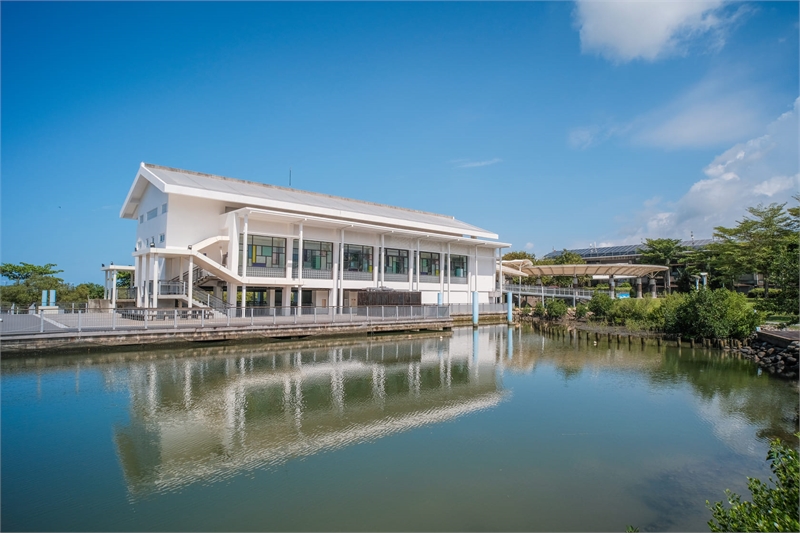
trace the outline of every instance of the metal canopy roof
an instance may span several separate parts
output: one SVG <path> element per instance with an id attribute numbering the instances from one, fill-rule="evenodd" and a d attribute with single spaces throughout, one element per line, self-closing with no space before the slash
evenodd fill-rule
<path id="1" fill-rule="evenodd" d="M 639 244 L 614 246 L 608 247 L 595 247 L 576 249 L 565 250 L 577 254 L 583 257 L 592 257 L 625 256 L 641 254 L 646 247 L 644 243 Z M 680 242 L 682 246 L 695 249 L 713 243 L 714 239 L 694 239 Z M 562 255 L 563 250 L 550 252 L 543 257 L 545 258 L 554 258 Z"/>
<path id="2" fill-rule="evenodd" d="M 121 212 L 122 218 L 133 218 L 136 207 L 146 187 L 141 181 L 149 182 L 165 193 L 214 199 L 229 202 L 235 207 L 244 206 L 278 209 L 289 212 L 313 214 L 350 220 L 366 221 L 399 225 L 460 236 L 465 235 L 497 240 L 498 235 L 489 231 L 466 223 L 449 216 L 358 200 L 266 184 L 235 179 L 146 163 L 142 163 L 139 172 Z"/>
<path id="3" fill-rule="evenodd" d="M 544 276 L 581 276 L 590 275 L 638 277 L 651 276 L 667 270 L 667 266 L 632 264 L 578 264 L 556 265 L 534 265 L 528 260 L 514 260 L 512 261 L 502 261 L 504 274 L 511 271 L 512 275 L 519 276 L 520 271 L 525 276 L 539 277 Z"/>

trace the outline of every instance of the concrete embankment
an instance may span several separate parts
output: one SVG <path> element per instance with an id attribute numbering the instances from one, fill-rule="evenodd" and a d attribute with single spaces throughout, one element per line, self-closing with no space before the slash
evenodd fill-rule
<path id="1" fill-rule="evenodd" d="M 162 347 L 186 345 L 196 343 L 233 341 L 238 342 L 274 342 L 312 338 L 322 338 L 424 331 L 443 331 L 453 328 L 453 320 L 448 318 L 384 323 L 330 324 L 318 324 L 288 325 L 275 327 L 251 326 L 209 327 L 193 329 L 158 329 L 123 331 L 93 331 L 37 334 L 8 336 L 1 338 L 3 358 L 52 353 L 62 354 L 80 352 L 84 353 L 120 348 L 149 346 Z"/>

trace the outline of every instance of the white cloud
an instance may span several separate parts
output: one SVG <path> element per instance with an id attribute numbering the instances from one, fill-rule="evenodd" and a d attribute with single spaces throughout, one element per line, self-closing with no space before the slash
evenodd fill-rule
<path id="1" fill-rule="evenodd" d="M 531 242 L 527 242 L 525 245 L 525 249 L 528 250 L 533 250 L 534 246 L 535 245 Z"/>
<path id="2" fill-rule="evenodd" d="M 459 168 L 470 168 L 486 166 L 492 165 L 503 161 L 499 158 L 494 158 L 490 160 L 480 161 L 473 162 L 473 161 L 461 159 L 462 160 L 453 160 L 452 163 L 460 163 L 456 165 Z"/>
<path id="3" fill-rule="evenodd" d="M 589 53 L 596 53 L 614 62 L 625 62 L 637 59 L 652 61 L 676 54 L 685 53 L 688 46 L 702 37 L 708 37 L 708 46 L 718 48 L 724 45 L 725 31 L 747 8 L 741 5 L 734 13 L 726 13 L 723 0 L 679 1 L 613 1 L 577 0 L 574 16 L 580 35 L 582 51 Z"/>
<path id="4" fill-rule="evenodd" d="M 622 232 L 627 242 L 639 242 L 642 238 L 652 237 L 689 238 L 692 231 L 696 237 L 710 237 L 715 226 L 733 226 L 745 213 L 746 208 L 758 204 L 780 203 L 791 201 L 791 196 L 800 192 L 800 170 L 798 162 L 798 116 L 800 112 L 800 97 L 794 103 L 794 108 L 768 125 L 764 135 L 735 145 L 718 156 L 704 169 L 705 178 L 695 182 L 677 202 L 665 205 L 649 199 L 634 223 Z"/>
<path id="5" fill-rule="evenodd" d="M 699 82 L 669 102 L 620 124 L 581 126 L 570 131 L 568 141 L 573 148 L 584 149 L 616 136 L 624 138 L 635 144 L 671 149 L 712 147 L 736 142 L 760 132 L 768 121 L 764 107 L 769 98 L 764 87 L 747 81 L 745 69 L 728 68 L 712 72 Z"/>

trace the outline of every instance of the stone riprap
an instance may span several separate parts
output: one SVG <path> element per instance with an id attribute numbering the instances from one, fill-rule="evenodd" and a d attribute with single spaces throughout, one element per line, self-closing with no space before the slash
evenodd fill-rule
<path id="1" fill-rule="evenodd" d="M 738 351 L 747 359 L 753 360 L 759 367 L 771 374 L 789 379 L 798 379 L 798 356 L 800 353 L 800 341 L 793 341 L 786 347 L 782 347 L 763 341 L 756 340 L 749 345 L 734 349 Z"/>

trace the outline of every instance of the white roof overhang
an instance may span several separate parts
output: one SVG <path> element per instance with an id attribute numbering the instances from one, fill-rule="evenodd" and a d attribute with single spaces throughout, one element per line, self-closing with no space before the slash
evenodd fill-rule
<path id="1" fill-rule="evenodd" d="M 492 248 L 503 248 L 510 247 L 510 243 L 505 243 L 455 235 L 450 233 L 420 231 L 391 225 L 362 222 L 339 218 L 314 215 L 303 215 L 274 210 L 245 207 L 226 214 L 247 215 L 251 217 L 260 218 L 268 220 L 277 220 L 299 223 L 307 221 L 313 221 L 315 225 L 332 227 L 338 229 L 351 229 L 383 234 L 394 234 L 451 244 L 463 244 L 473 246 L 480 246 Z"/>

